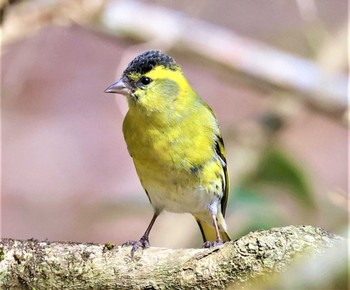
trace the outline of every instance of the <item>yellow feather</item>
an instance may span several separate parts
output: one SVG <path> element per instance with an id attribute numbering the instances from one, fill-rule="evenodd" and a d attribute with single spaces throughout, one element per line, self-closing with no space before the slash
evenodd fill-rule
<path id="1" fill-rule="evenodd" d="M 124 136 L 141 182 L 146 191 L 155 210 L 155 216 L 145 234 L 143 238 L 148 241 L 148 234 L 158 213 L 164 210 L 176 212 L 188 212 L 193 214 L 199 224 L 204 240 L 216 241 L 221 237 L 224 242 L 230 240 L 224 218 L 229 190 L 229 178 L 227 170 L 225 151 L 217 120 L 212 110 L 198 95 L 189 84 L 178 65 L 169 67 L 165 65 L 153 65 L 147 72 L 142 73 L 142 69 L 137 69 L 124 77 L 129 84 L 130 90 L 128 97 L 129 109 L 123 124 Z M 150 81 L 144 85 L 139 83 L 141 79 L 146 77 Z M 220 230 L 217 234 L 214 226 L 216 222 Z M 168 56 L 160 54 L 163 58 Z"/>

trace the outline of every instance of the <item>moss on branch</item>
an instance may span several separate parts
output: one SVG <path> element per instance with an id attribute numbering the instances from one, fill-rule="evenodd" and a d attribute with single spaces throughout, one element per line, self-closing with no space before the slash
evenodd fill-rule
<path id="1" fill-rule="evenodd" d="M 133 259 L 130 255 L 130 247 L 113 247 L 96 244 L 57 242 L 30 240 L 22 241 L 3 238 L 0 242 L 0 289 L 136 289 L 223 289 L 230 285 L 242 286 L 249 285 L 258 279 L 266 280 L 279 273 L 283 273 L 297 257 L 312 257 L 316 255 L 320 255 L 343 240 L 342 239 L 320 228 L 309 226 L 288 226 L 281 228 L 253 232 L 235 241 L 230 242 L 220 247 L 209 249 L 179 249 L 151 248 L 137 252 Z"/>

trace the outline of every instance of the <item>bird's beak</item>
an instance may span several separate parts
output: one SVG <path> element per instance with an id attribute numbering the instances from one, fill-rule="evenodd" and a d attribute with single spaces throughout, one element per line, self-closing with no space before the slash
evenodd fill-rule
<path id="1" fill-rule="evenodd" d="M 107 93 L 115 93 L 128 96 L 129 95 L 131 94 L 131 90 L 130 87 L 126 81 L 122 78 L 121 79 L 107 88 L 104 92 Z"/>

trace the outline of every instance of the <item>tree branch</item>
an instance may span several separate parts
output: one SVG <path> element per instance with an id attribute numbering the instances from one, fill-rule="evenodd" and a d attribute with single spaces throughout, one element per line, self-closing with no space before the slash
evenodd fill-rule
<path id="1" fill-rule="evenodd" d="M 7 289 L 181 289 L 222 289 L 231 284 L 236 286 L 246 285 L 260 279 L 266 279 L 272 275 L 284 272 L 296 257 L 310 257 L 324 253 L 326 249 L 333 247 L 343 239 L 322 229 L 309 226 L 288 226 L 281 228 L 274 228 L 270 230 L 253 232 L 235 241 L 227 243 L 223 246 L 210 249 L 176 249 L 152 248 L 137 251 L 134 257 L 130 257 L 130 247 L 114 247 L 110 245 L 68 243 L 31 240 L 22 241 L 3 238 L 0 242 L 0 289 Z"/>
<path id="2" fill-rule="evenodd" d="M 300 96 L 309 103 L 326 112 L 335 114 L 339 117 L 339 112 L 343 112 L 347 105 L 347 75 L 340 73 L 327 71 L 319 65 L 307 59 L 292 55 L 255 40 L 243 37 L 225 28 L 186 16 L 163 7 L 152 5 L 143 2 L 130 0 L 110 2 L 102 18 L 101 29 L 107 33 L 127 36 L 146 41 L 158 41 L 158 47 L 166 47 L 193 53 L 213 62 L 238 72 L 242 75 L 254 80 L 256 84 L 262 84 L 289 91 Z M 143 21 L 143 15 L 148 15 L 148 22 Z"/>

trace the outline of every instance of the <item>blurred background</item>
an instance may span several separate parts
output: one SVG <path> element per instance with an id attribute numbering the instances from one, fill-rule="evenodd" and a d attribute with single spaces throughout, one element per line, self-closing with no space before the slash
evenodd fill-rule
<path id="1" fill-rule="evenodd" d="M 280 226 L 304 224 L 318 226 L 345 237 L 348 226 L 348 134 L 349 114 L 347 106 L 347 68 L 348 5 L 346 0 L 281 0 L 277 1 L 235 0 L 175 1 L 29 0 L 25 1 L 1 1 L 2 44 L 1 52 L 2 134 L 2 157 L 1 236 L 20 239 L 28 238 L 103 243 L 107 242 L 120 243 L 141 237 L 152 216 L 152 209 L 138 179 L 122 135 L 122 121 L 128 107 L 124 98 L 103 93 L 104 89 L 117 79 L 130 61 L 141 52 L 150 49 L 160 49 L 175 58 L 198 93 L 212 106 L 220 122 L 227 152 L 232 187 L 227 212 L 227 220 L 231 236 L 236 239 L 250 231 Z M 196 223 L 190 215 L 165 213 L 157 220 L 150 237 L 151 245 L 166 247 L 201 247 L 202 241 Z M 334 285 L 330 278 L 324 285 Z M 344 276 L 337 283 L 345 283 Z"/>

